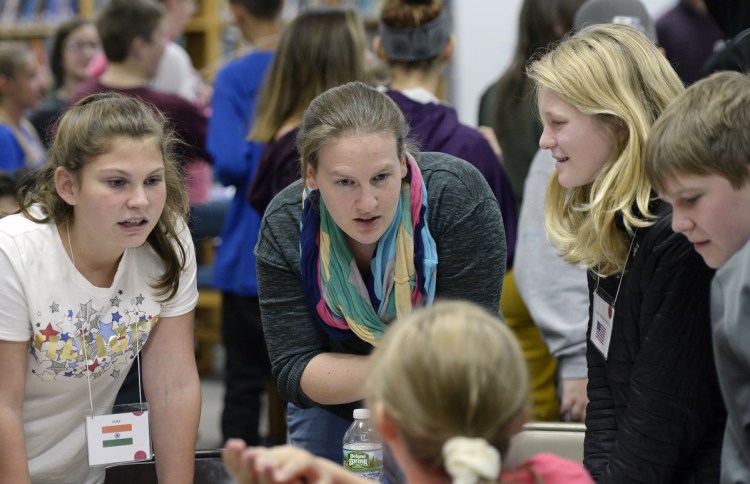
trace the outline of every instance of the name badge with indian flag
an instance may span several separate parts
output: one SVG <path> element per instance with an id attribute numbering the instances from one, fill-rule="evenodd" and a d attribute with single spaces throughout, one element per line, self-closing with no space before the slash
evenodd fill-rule
<path id="1" fill-rule="evenodd" d="M 117 463 L 150 460 L 152 455 L 149 426 L 148 403 L 135 405 L 141 409 L 134 411 L 96 415 L 88 415 L 85 422 L 86 426 L 89 466 L 96 466 Z"/>

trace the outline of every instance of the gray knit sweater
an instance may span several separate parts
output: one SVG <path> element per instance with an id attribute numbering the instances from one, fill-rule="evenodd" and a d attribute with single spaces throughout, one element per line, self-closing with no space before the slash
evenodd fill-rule
<path id="1" fill-rule="evenodd" d="M 502 218 L 496 201 L 484 178 L 474 167 L 462 160 L 440 153 L 423 153 L 415 156 L 424 178 L 428 194 L 428 225 L 437 247 L 438 257 L 436 299 L 463 299 L 475 302 L 497 314 L 506 261 L 506 244 Z M 301 278 L 299 245 L 302 183 L 298 180 L 277 195 L 266 210 L 255 250 L 262 321 L 273 370 L 281 396 L 296 405 L 305 408 L 316 404 L 302 391 L 300 383 L 302 373 L 309 361 L 318 354 L 329 352 L 356 354 L 368 354 L 373 347 L 357 338 L 332 342 L 316 320 L 306 302 Z M 350 404 L 326 407 L 351 420 Z"/>

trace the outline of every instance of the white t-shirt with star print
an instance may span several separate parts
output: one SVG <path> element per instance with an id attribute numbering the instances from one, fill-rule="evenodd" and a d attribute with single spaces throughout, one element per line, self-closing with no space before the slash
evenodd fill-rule
<path id="1" fill-rule="evenodd" d="M 189 254 L 187 267 L 181 276 L 178 293 L 163 305 L 155 300 L 154 290 L 148 284 L 152 276 L 161 275 L 163 264 L 150 245 L 125 250 L 110 288 L 95 287 L 78 272 L 65 251 L 55 225 L 36 223 L 19 214 L 0 219 L 0 341 L 29 341 L 23 415 L 27 455 L 32 483 L 97 483 L 103 481 L 104 468 L 88 468 L 84 419 L 91 406 L 87 379 L 89 375 L 94 408 L 111 407 L 124 378 L 135 360 L 136 345 L 141 349 L 159 318 L 183 315 L 191 311 L 197 303 L 196 267 L 192 241 L 184 223 L 179 234 Z"/>

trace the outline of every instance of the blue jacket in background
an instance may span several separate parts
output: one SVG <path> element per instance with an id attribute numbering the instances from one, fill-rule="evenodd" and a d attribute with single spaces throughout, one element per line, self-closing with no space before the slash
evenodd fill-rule
<path id="1" fill-rule="evenodd" d="M 243 296 L 258 296 L 254 250 L 262 216 L 249 205 L 245 195 L 254 177 L 264 145 L 245 141 L 254 117 L 255 103 L 267 69 L 274 54 L 268 50 L 249 54 L 228 64 L 218 73 L 214 83 L 214 93 L 212 99 L 212 115 L 209 121 L 207 139 L 207 149 L 214 161 L 214 173 L 217 180 L 225 186 L 234 186 L 236 191 L 227 213 L 221 237 L 222 242 L 217 251 L 214 263 L 213 282 L 218 289 Z"/>

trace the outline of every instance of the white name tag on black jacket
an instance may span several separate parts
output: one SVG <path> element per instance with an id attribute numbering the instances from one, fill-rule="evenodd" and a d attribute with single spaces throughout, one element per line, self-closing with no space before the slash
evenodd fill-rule
<path id="1" fill-rule="evenodd" d="M 606 360 L 608 355 L 613 325 L 614 311 L 614 307 L 601 296 L 596 291 L 593 296 L 593 315 L 592 326 L 590 334 L 590 340 Z"/>

